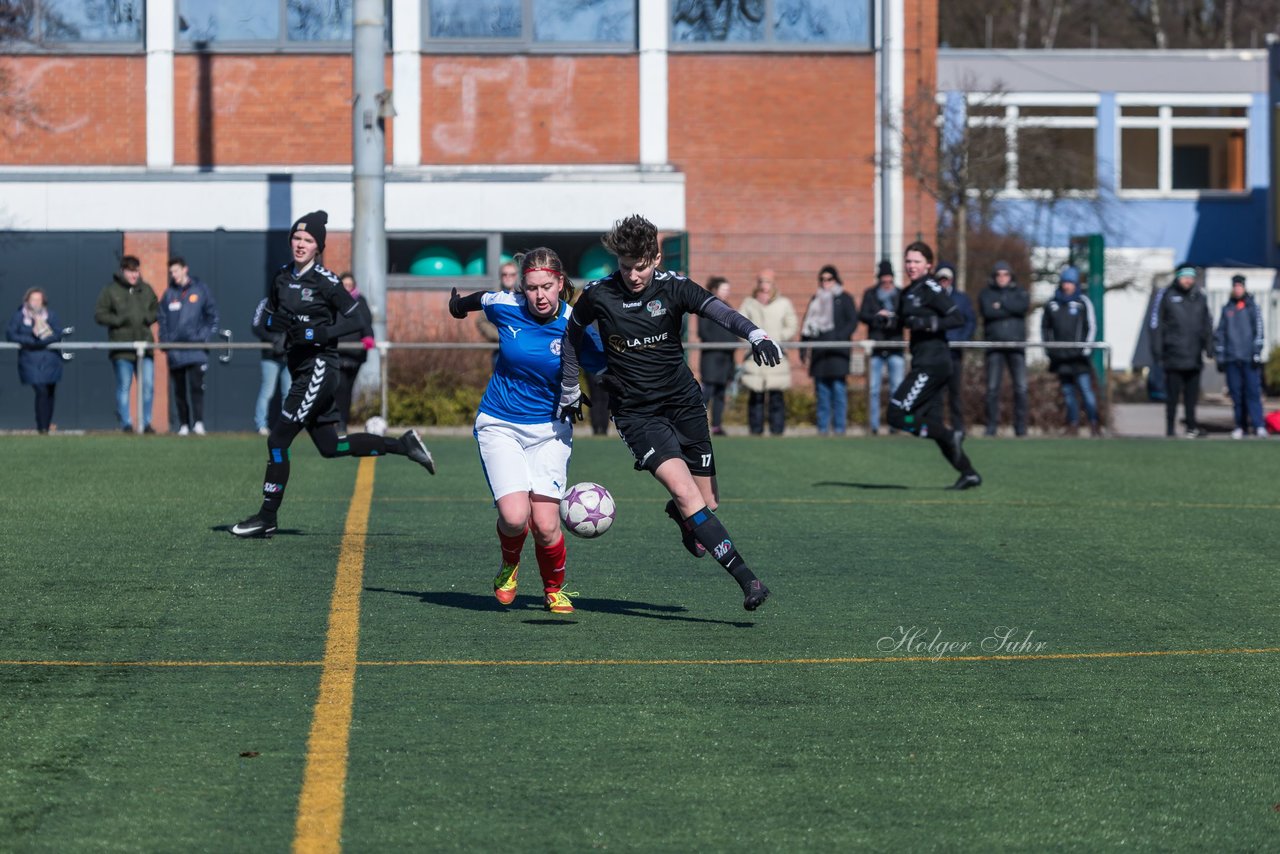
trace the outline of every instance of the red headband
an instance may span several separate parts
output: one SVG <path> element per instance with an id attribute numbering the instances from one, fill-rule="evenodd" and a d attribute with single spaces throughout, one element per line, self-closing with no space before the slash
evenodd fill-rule
<path id="1" fill-rule="evenodd" d="M 547 267 L 528 267 L 522 271 L 526 274 L 530 272 L 541 271 L 563 276 L 563 272 L 562 271 Z"/>

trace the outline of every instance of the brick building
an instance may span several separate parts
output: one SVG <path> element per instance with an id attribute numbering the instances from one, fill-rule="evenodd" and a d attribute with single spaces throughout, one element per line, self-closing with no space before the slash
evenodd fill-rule
<path id="1" fill-rule="evenodd" d="M 449 286 L 487 286 L 501 254 L 543 242 L 560 250 L 572 270 L 583 272 L 599 234 L 620 216 L 641 211 L 668 233 L 686 236 L 680 265 L 699 280 L 720 273 L 735 279 L 740 300 L 760 266 L 776 269 L 782 290 L 802 309 L 822 263 L 836 263 L 857 297 L 870 281 L 878 258 L 933 230 L 933 206 L 887 163 L 879 111 L 932 86 L 936 62 L 936 2 L 859 0 L 741 0 L 731 3 L 613 0 L 571 5 L 557 0 L 390 0 L 386 69 L 396 115 L 387 121 L 388 332 L 392 341 L 426 338 Z M 283 232 L 297 214 L 323 206 L 331 216 L 327 266 L 341 270 L 351 263 L 351 0 L 151 1 L 35 2 L 25 36 L 1 58 L 23 110 L 9 116 L 0 155 L 0 238 L 21 247 L 21 262 L 0 260 L 0 301 L 15 306 L 24 288 L 41 283 L 64 311 L 90 303 L 124 253 L 140 256 L 145 279 L 162 288 L 169 254 L 184 254 L 223 302 L 223 323 L 242 341 L 270 265 L 284 259 Z M 439 249 L 465 266 L 459 277 L 414 275 L 415 261 Z M 249 413 L 220 407 L 212 378 L 213 427 L 243 429 Z M 77 323 L 82 341 L 105 338 L 83 313 Z M 86 406 L 77 426 L 103 426 L 101 417 Z M 91 247 L 98 256 L 71 257 L 72 246 Z"/>

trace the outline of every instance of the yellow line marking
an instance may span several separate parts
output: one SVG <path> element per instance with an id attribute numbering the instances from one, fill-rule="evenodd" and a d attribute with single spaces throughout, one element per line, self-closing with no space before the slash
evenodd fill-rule
<path id="1" fill-rule="evenodd" d="M 536 667 L 557 666 L 682 666 L 747 665 L 815 665 L 957 662 L 1025 661 L 1030 660 L 1069 660 L 1177 656 L 1280 653 L 1280 647 L 1268 648 L 1233 648 L 1190 650 L 1087 652 L 1047 654 L 1019 654 L 933 657 L 921 656 L 845 657 L 776 659 L 652 659 L 512 660 L 443 660 L 364 661 L 360 666 L 451 666 L 455 667 L 488 666 Z"/>
<path id="2" fill-rule="evenodd" d="M 324 660 L 307 750 L 307 756 L 296 821 L 293 851 L 302 854 L 340 851 L 349 740 L 357 662 L 360 598 L 364 565 L 365 542 L 373 490 L 375 458 L 363 458 L 360 463 L 345 527 L 331 602 Z"/>
<path id="3" fill-rule="evenodd" d="M 959 656 L 902 656 L 748 659 L 583 659 L 561 660 L 491 660 L 445 659 L 351 661 L 351 667 L 389 667 L 412 666 L 456 667 L 654 666 L 779 665 L 815 665 L 904 663 L 1025 661 L 1043 661 L 1223 655 L 1252 655 L 1280 653 L 1280 647 L 1262 648 L 1220 648 L 1181 650 L 1117 651 Z M 329 662 L 304 661 L 113 661 L 0 660 L 0 666 L 95 667 L 144 667 L 167 668 L 194 667 L 301 667 L 330 666 Z"/>

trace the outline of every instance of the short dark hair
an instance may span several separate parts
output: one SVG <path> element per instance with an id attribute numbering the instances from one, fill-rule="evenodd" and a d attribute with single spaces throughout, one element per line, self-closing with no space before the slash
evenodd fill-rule
<path id="1" fill-rule="evenodd" d="M 355 277 L 352 271 L 343 271 L 338 277 L 340 281 L 347 278 L 351 278 L 355 282 Z"/>
<path id="2" fill-rule="evenodd" d="M 606 249 L 616 256 L 640 259 L 656 259 L 659 253 L 659 247 L 656 227 L 642 215 L 634 214 L 622 220 L 616 221 L 612 229 L 602 237 L 602 243 Z"/>
<path id="3" fill-rule="evenodd" d="M 820 283 L 823 275 L 831 275 L 835 282 L 842 285 L 843 283 L 837 268 L 834 265 L 828 264 L 822 267 L 818 274 L 818 279 Z"/>
<path id="4" fill-rule="evenodd" d="M 123 271 L 135 271 L 140 269 L 140 261 L 136 256 L 126 255 L 122 257 L 120 264 L 120 269 Z"/>
<path id="5" fill-rule="evenodd" d="M 188 266 L 184 258 L 180 256 L 174 256 L 169 259 L 167 267 L 171 267 L 175 265 L 186 267 Z"/>
<path id="6" fill-rule="evenodd" d="M 914 251 L 919 252 L 932 267 L 934 261 L 934 254 L 932 248 L 926 243 L 922 241 L 915 241 L 906 246 L 903 253 L 904 257 L 908 253 Z"/>
<path id="7" fill-rule="evenodd" d="M 705 285 L 706 290 L 713 293 L 720 285 L 729 281 L 727 277 L 717 275 L 709 277 Z"/>

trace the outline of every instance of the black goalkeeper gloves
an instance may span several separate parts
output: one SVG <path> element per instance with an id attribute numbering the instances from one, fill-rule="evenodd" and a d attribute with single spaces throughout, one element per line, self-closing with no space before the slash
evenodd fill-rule
<path id="1" fill-rule="evenodd" d="M 580 386 L 575 385 L 571 387 L 562 386 L 560 398 L 555 408 L 554 416 L 557 421 L 566 421 L 571 424 L 576 421 L 583 421 L 582 407 L 591 405 L 590 399 L 581 392 Z"/>
<path id="2" fill-rule="evenodd" d="M 476 292 L 464 297 L 460 295 L 456 288 L 452 288 L 448 304 L 448 309 L 452 317 L 456 319 L 464 319 L 469 312 L 483 310 L 482 298 L 486 292 Z"/>
<path id="3" fill-rule="evenodd" d="M 776 343 L 772 341 L 762 329 L 756 329 L 750 335 L 748 339 L 752 349 L 752 355 L 756 364 L 770 367 L 778 365 L 782 360 L 782 352 Z"/>

